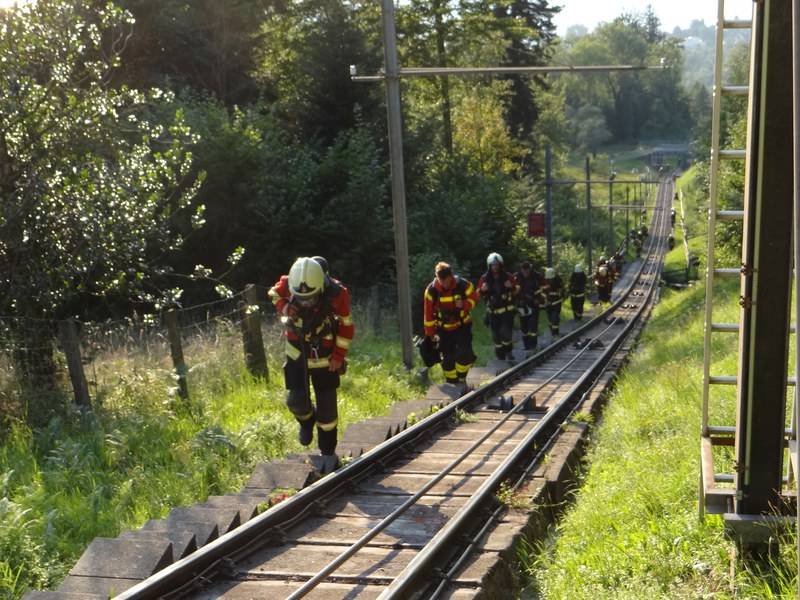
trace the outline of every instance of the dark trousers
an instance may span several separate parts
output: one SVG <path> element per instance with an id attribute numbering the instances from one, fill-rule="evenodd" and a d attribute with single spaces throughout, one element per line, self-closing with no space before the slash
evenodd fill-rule
<path id="1" fill-rule="evenodd" d="M 305 363 L 306 358 L 301 356 L 296 360 L 292 360 L 287 357 L 284 367 L 285 386 L 288 391 L 286 405 L 301 427 L 311 429 L 316 422 L 318 433 L 318 445 L 322 454 L 333 454 L 337 443 L 337 426 L 338 420 L 337 389 L 340 383 L 339 373 L 329 371 L 326 367 L 308 369 Z M 312 403 L 310 391 L 313 387 L 315 403 Z"/>
<path id="2" fill-rule="evenodd" d="M 513 331 L 513 325 L 515 310 L 508 310 L 499 314 L 492 313 L 490 319 L 490 325 L 496 356 L 499 359 L 505 359 L 510 357 L 513 349 L 512 339 Z"/>
<path id="3" fill-rule="evenodd" d="M 562 306 L 561 302 L 555 303 L 557 304 L 548 305 L 546 309 L 551 335 L 556 336 L 560 335 L 560 315 Z"/>
<path id="4" fill-rule="evenodd" d="M 584 305 L 585 298 L 583 294 L 579 296 L 571 296 L 571 305 L 573 316 L 575 320 L 579 320 L 583 317 Z"/>
<path id="5" fill-rule="evenodd" d="M 537 348 L 538 342 L 538 327 L 540 310 L 540 306 L 528 307 L 529 313 L 526 315 L 520 314 L 520 328 L 522 335 L 524 349 L 528 350 Z"/>
<path id="6" fill-rule="evenodd" d="M 447 381 L 451 383 L 465 380 L 469 369 L 476 359 L 472 346 L 472 323 L 462 325 L 456 329 L 447 331 L 440 329 L 438 333 L 439 337 L 439 348 L 442 354 L 441 366 Z"/>

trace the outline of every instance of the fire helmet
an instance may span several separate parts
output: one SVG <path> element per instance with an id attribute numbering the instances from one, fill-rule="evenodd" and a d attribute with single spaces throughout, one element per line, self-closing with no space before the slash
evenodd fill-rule
<path id="1" fill-rule="evenodd" d="M 324 288 L 325 275 L 322 266 L 312 258 L 302 257 L 297 259 L 290 269 L 288 280 L 293 299 L 302 305 L 313 305 L 317 298 Z"/>
<path id="2" fill-rule="evenodd" d="M 324 257 L 320 256 L 315 256 L 311 258 L 322 267 L 324 274 L 329 275 L 329 266 L 328 262 Z"/>
<path id="3" fill-rule="evenodd" d="M 579 263 L 575 265 L 574 269 L 574 273 L 582 273 L 584 269 L 583 264 L 581 263 Z"/>
<path id="4" fill-rule="evenodd" d="M 545 272 L 545 279 L 553 279 L 555 276 L 555 269 L 552 267 L 548 267 Z"/>
<path id="5" fill-rule="evenodd" d="M 495 252 L 488 255 L 486 262 L 488 268 L 495 263 L 499 263 L 502 267 L 503 259 L 501 255 Z"/>

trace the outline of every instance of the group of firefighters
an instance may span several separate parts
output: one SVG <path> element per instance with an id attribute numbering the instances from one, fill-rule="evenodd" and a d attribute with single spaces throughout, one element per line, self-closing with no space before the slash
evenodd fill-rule
<path id="1" fill-rule="evenodd" d="M 551 335 L 554 339 L 560 338 L 560 322 L 562 305 L 569 296 L 574 320 L 582 320 L 588 279 L 582 263 L 576 264 L 566 285 L 553 267 L 546 268 L 543 273 L 534 270 L 529 260 L 522 262 L 517 272 L 513 273 L 505 269 L 503 259 L 498 253 L 494 252 L 487 257 L 487 269 L 475 286 L 469 281 L 454 274 L 450 264 L 439 262 L 434 269 L 435 278 L 426 288 L 424 295 L 424 338 L 419 340 L 420 351 L 428 367 L 440 360 L 446 383 L 465 384 L 467 374 L 475 359 L 472 347 L 472 326 L 471 311 L 481 299 L 485 301 L 484 323 L 490 327 L 496 357 L 501 360 L 511 360 L 513 347 L 512 337 L 515 318 L 519 315 L 524 350 L 534 350 L 538 344 L 538 328 L 540 311 L 545 311 Z M 609 302 L 614 281 L 618 278 L 622 256 L 616 253 L 611 260 L 601 257 L 593 274 L 593 279 L 601 302 Z"/>
<path id="2" fill-rule="evenodd" d="M 449 264 L 441 262 L 434 267 L 435 277 L 424 291 L 424 346 L 435 350 L 447 382 L 465 384 L 468 371 L 476 359 L 472 346 L 472 310 L 482 298 L 486 304 L 485 323 L 490 327 L 496 356 L 502 360 L 512 360 L 512 336 L 515 317 L 519 315 L 524 349 L 533 351 L 538 345 L 539 313 L 545 310 L 552 338 L 558 338 L 562 303 L 569 296 L 574 320 L 582 320 L 588 278 L 582 264 L 576 264 L 566 286 L 553 267 L 546 268 L 543 273 L 534 270 L 529 261 L 523 261 L 515 274 L 505 270 L 501 255 L 493 251 L 486 260 L 487 268 L 475 287 L 470 281 L 455 274 Z M 311 445 L 316 429 L 318 446 L 323 456 L 335 456 L 338 423 L 337 390 L 347 367 L 346 356 L 355 333 L 347 287 L 330 275 L 327 262 L 322 256 L 297 258 L 287 275 L 282 276 L 267 293 L 284 325 L 286 359 L 283 368 L 287 394 L 286 405 L 299 424 L 299 442 L 304 446 Z M 601 257 L 593 275 L 601 303 L 609 301 L 614 280 L 618 277 L 621 256 L 614 255 L 611 260 Z"/>

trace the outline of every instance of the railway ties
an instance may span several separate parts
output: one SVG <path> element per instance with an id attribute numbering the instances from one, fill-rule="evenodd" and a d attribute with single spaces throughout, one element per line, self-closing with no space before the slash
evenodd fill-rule
<path id="1" fill-rule="evenodd" d="M 352 490 L 326 503 L 319 515 L 311 517 L 291 531 L 291 540 L 281 547 L 267 548 L 239 565 L 238 583 L 225 585 L 228 591 L 238 588 L 243 597 L 287 597 L 294 581 L 307 582 L 349 547 L 374 530 L 377 524 L 398 511 L 426 486 L 431 486 L 424 496 L 397 515 L 361 549 L 346 561 L 323 583 L 308 593 L 307 598 L 345 598 L 356 592 L 359 599 L 377 597 L 408 565 L 411 561 L 464 506 L 525 436 L 531 417 L 513 415 L 466 459 L 451 467 L 471 444 L 497 423 L 498 414 L 487 411 L 471 420 L 453 425 L 445 436 L 425 440 L 397 465 L 385 473 L 376 473 L 355 484 Z M 342 596 L 336 595 L 345 581 L 350 587 Z M 201 594 L 197 598 L 220 597 L 215 589 L 208 596 Z"/>
<path id="2" fill-rule="evenodd" d="M 356 435 L 366 451 L 352 454 L 355 459 L 303 486 L 299 492 L 116 596 L 122 600 L 159 598 L 226 599 L 357 599 L 474 598 L 482 590 L 491 590 L 498 597 L 514 596 L 516 550 L 522 533 L 533 539 L 544 534 L 554 506 L 562 505 L 587 424 L 569 419 L 573 412 L 599 406 L 601 393 L 610 383 L 652 303 L 666 237 L 655 216 L 665 221 L 663 209 L 656 212 L 644 259 L 627 264 L 611 306 L 587 322 L 563 329 L 564 336 L 516 364 L 487 367 L 475 389 L 463 395 L 440 385 L 441 402 L 429 403 L 439 408 L 423 419 L 377 436 L 373 444 L 365 442 L 366 431 Z M 669 189 L 658 198 L 664 204 L 672 197 Z M 514 498 L 524 499 L 524 509 L 514 507 Z"/>
<path id="3" fill-rule="evenodd" d="M 434 588 L 446 586 L 444 598 L 473 597 L 492 569 L 469 567 L 512 550 L 495 547 L 497 537 L 484 539 L 479 532 L 491 529 L 493 521 L 508 509 L 498 502 L 499 489 L 512 490 L 544 457 L 540 449 L 551 446 L 553 437 L 586 388 L 579 385 L 588 370 L 595 367 L 603 354 L 613 354 L 612 343 L 574 347 L 565 339 L 561 348 L 541 365 L 535 355 L 498 378 L 504 385 L 489 384 L 441 410 L 452 412 L 435 433 L 428 431 L 410 440 L 396 454 L 394 462 L 382 461 L 382 465 L 348 484 L 347 491 L 318 503 L 316 511 L 290 530 L 281 545 L 264 548 L 236 563 L 236 573 L 231 579 L 190 597 L 199 599 L 282 598 L 430 598 Z M 596 340 L 603 335 L 619 336 L 624 320 L 615 318 L 608 324 L 600 321 L 585 331 Z M 460 553 L 481 545 L 490 552 L 473 556 L 445 575 Z M 497 398 L 514 398 L 511 402 L 497 403 Z M 406 587 L 391 592 L 401 581 Z M 536 398 L 536 403 L 526 403 L 525 398 Z M 360 460 L 370 461 L 370 452 Z"/>

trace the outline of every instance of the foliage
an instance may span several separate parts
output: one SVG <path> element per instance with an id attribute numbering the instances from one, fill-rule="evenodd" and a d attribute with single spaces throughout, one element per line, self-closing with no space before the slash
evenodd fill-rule
<path id="1" fill-rule="evenodd" d="M 151 278 L 160 272 L 158 257 L 182 241 L 172 227 L 175 216 L 193 210 L 191 201 L 201 179 L 190 176 L 191 158 L 185 147 L 192 139 L 179 109 L 165 123 L 152 120 L 152 107 L 170 102 L 170 96 L 159 91 L 138 92 L 129 88 L 112 89 L 106 82 L 120 61 L 115 50 L 130 26 L 131 16 L 110 6 L 87 13 L 79 1 L 44 0 L 7 13 L 0 24 L 0 87 L 7 91 L 0 100 L 4 123 L 0 145 L 0 269 L 3 279 L 0 314 L 40 317 L 65 317 L 78 309 L 78 303 L 122 292 L 136 293 L 153 300 L 160 294 Z M 194 216 L 196 225 L 201 222 L 199 210 Z"/>
<path id="2" fill-rule="evenodd" d="M 267 8 L 262 26 L 264 39 L 257 54 L 258 64 L 256 72 L 267 101 L 302 143 L 316 142 L 329 146 L 343 132 L 366 125 L 371 130 L 383 132 L 385 128 L 385 114 L 380 103 L 381 87 L 368 83 L 357 83 L 350 80 L 350 65 L 354 65 L 360 74 L 373 74 L 382 65 L 382 46 L 375 33 L 381 31 L 378 3 L 355 0 L 304 0 L 299 2 L 274 2 Z"/>
<path id="3" fill-rule="evenodd" d="M 581 73 L 560 75 L 556 79 L 556 86 L 564 91 L 567 104 L 575 115 L 585 106 L 601 110 L 607 128 L 616 143 L 646 139 L 686 139 L 691 125 L 688 100 L 681 83 L 683 61 L 679 40 L 665 36 L 659 29 L 659 21 L 650 8 L 644 15 L 624 14 L 610 22 L 601 24 L 593 33 L 580 37 L 573 43 L 564 47 L 556 58 L 560 62 L 572 65 L 628 65 L 636 67 L 653 67 L 664 64 L 662 69 L 633 71 L 619 70 L 589 74 Z M 602 132 L 601 124 L 594 123 L 587 131 L 595 130 L 595 137 Z M 591 120 L 598 120 L 595 112 Z M 582 121 L 575 119 L 577 125 Z"/>
<path id="4" fill-rule="evenodd" d="M 257 150 L 256 180 L 253 192 L 244 208 L 246 212 L 245 237 L 253 241 L 251 262 L 246 264 L 259 281 L 273 282 L 289 267 L 297 256 L 325 255 L 333 273 L 350 285 L 371 285 L 376 283 L 376 276 L 387 272 L 391 266 L 391 220 L 385 189 L 386 183 L 375 145 L 364 127 L 343 132 L 330 147 L 320 153 L 299 145 L 286 146 L 281 140 L 282 134 L 268 126 L 262 131 L 257 130 L 267 121 L 253 113 L 243 118 L 254 126 L 252 143 Z"/>
<path id="5" fill-rule="evenodd" d="M 130 12 L 135 20 L 131 34 L 126 40 L 122 56 L 125 63 L 115 73 L 114 82 L 136 88 L 162 87 L 176 92 L 190 90 L 211 95 L 226 106 L 255 101 L 259 93 L 252 74 L 255 63 L 255 51 L 261 42 L 260 29 L 261 16 L 267 3 L 262 0 L 231 0 L 223 4 L 212 0 L 195 0 L 190 4 L 182 1 L 166 0 L 117 0 L 116 5 Z"/>

